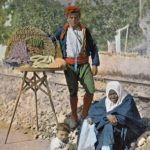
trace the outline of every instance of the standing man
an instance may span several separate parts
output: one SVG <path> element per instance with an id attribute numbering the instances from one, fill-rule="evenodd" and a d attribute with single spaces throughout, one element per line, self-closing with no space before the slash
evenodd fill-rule
<path id="1" fill-rule="evenodd" d="M 98 70 L 97 67 L 100 63 L 99 62 L 98 50 L 96 44 L 93 39 L 90 33 L 90 32 L 86 26 L 80 23 L 80 11 L 79 7 L 75 5 L 76 6 L 67 6 L 64 11 L 65 17 L 66 15 L 67 22 L 63 27 L 56 30 L 55 35 L 57 40 L 59 40 L 60 46 L 62 53 L 63 58 L 66 62 L 66 66 L 65 75 L 70 95 L 71 115 L 71 119 L 69 124 L 71 129 L 75 129 L 78 125 L 78 123 L 79 119 L 77 113 L 78 95 L 78 81 L 79 81 L 85 90 L 85 94 L 83 100 L 83 107 L 80 119 L 82 118 L 82 119 L 86 117 L 88 112 L 89 107 L 93 99 L 95 88 L 93 76 L 96 75 Z M 89 56 L 91 56 L 92 62 L 92 70 L 89 63 Z"/>

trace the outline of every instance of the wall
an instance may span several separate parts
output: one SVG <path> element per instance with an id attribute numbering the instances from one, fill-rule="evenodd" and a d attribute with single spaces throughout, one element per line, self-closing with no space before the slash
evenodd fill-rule
<path id="1" fill-rule="evenodd" d="M 138 56 L 140 55 L 132 54 L 121 54 L 123 55 L 107 53 L 102 52 L 101 54 L 100 52 L 100 60 L 101 64 L 99 68 L 99 73 L 102 74 L 106 74 L 104 75 L 110 74 L 117 75 L 117 74 L 121 75 L 140 76 L 146 76 L 150 77 L 150 57 Z"/>

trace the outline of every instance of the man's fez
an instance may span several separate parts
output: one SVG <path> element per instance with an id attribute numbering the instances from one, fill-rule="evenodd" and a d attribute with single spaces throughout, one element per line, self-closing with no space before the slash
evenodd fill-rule
<path id="1" fill-rule="evenodd" d="M 71 5 L 67 6 L 64 10 L 64 14 L 67 18 L 68 14 L 77 13 L 78 13 L 80 17 L 81 13 L 80 15 L 80 9 L 78 5 Z"/>

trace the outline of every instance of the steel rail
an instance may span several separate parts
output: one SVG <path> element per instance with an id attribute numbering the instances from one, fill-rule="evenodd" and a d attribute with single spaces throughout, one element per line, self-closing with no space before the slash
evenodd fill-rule
<path id="1" fill-rule="evenodd" d="M 150 86 L 150 83 L 140 82 L 128 80 L 113 78 L 107 77 L 109 78 L 105 77 L 95 76 L 94 79 L 96 81 L 113 81 L 113 80 L 125 83 L 129 84 L 133 84 L 146 86 Z M 14 75 L 2 73 L 0 73 L 0 75 L 4 76 L 8 76 L 12 77 L 16 78 L 14 77 L 18 78 L 22 78 L 23 76 L 18 75 Z M 56 72 L 55 73 L 55 74 L 59 74 L 61 75 L 64 73 Z M 50 74 L 52 74 L 51 72 Z"/>
<path id="2" fill-rule="evenodd" d="M 112 78 L 102 77 L 97 76 L 93 78 L 97 81 L 113 81 L 113 80 L 125 83 L 136 84 L 137 85 L 150 86 L 150 81 L 149 83 L 141 82 L 133 81 L 129 80 L 119 79 Z"/>
<path id="3" fill-rule="evenodd" d="M 111 81 L 113 80 L 129 84 L 133 84 L 146 86 L 150 86 L 150 83 L 136 82 L 127 80 L 119 79 L 109 78 L 96 76 L 95 78 L 94 76 L 94 80 L 97 81 Z M 150 97 L 148 97 L 137 95 L 133 95 L 134 98 L 138 98 L 143 99 L 146 101 L 149 101 L 150 99 Z M 1 75 L 4 76 L 8 76 L 16 78 L 22 78 L 22 76 L 18 75 L 14 75 L 8 74 L 0 73 L 0 77 Z M 64 83 L 60 83 L 52 81 L 49 81 L 52 83 L 63 86 L 68 86 Z M 104 93 L 106 91 L 103 89 L 95 89 L 96 92 L 100 92 Z M 55 72 L 55 74 L 58 74 L 63 75 L 63 73 L 59 72 Z M 83 89 L 82 86 L 79 86 L 79 88 Z M 50 74 L 52 74 L 51 72 Z"/>
<path id="4" fill-rule="evenodd" d="M 131 95 L 135 98 L 142 99 L 143 101 L 148 102 L 150 101 L 150 97 L 143 96 L 137 95 Z M 67 86 L 67 84 L 63 83 L 61 83 L 50 81 L 51 83 L 62 86 Z M 105 90 L 103 89 L 97 89 L 96 87 L 95 92 L 98 92 L 105 93 Z M 81 86 L 78 87 L 81 89 L 83 89 L 83 87 Z"/>

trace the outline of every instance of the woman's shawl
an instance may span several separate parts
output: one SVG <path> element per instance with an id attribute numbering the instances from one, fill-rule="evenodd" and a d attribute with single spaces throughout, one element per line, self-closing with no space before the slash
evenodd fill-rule
<path id="1" fill-rule="evenodd" d="M 94 144 L 95 144 L 97 140 L 96 137 L 95 133 L 94 124 L 90 125 L 90 123 L 89 125 L 86 119 L 84 121 L 83 120 L 82 129 L 80 133 L 80 137 L 78 143 L 78 150 L 95 150 Z"/>
<path id="2" fill-rule="evenodd" d="M 111 123 L 107 120 L 106 116 L 109 114 L 115 115 L 117 117 L 118 123 L 119 124 L 123 126 L 122 131 L 125 133 L 121 133 L 122 135 L 126 134 L 126 130 L 124 129 L 130 129 L 136 137 L 140 135 L 142 131 L 142 129 L 141 127 L 143 126 L 142 121 L 140 115 L 138 111 L 135 103 L 132 96 L 131 95 L 127 95 L 119 106 L 108 112 L 106 112 L 105 101 L 106 98 L 104 98 L 99 101 L 92 104 L 89 110 L 88 116 L 92 118 L 94 123 L 96 124 L 96 128 L 99 133 L 100 131 L 99 136 L 100 134 L 98 141 L 98 147 L 100 146 L 109 144 L 110 145 L 114 144 L 113 131 L 113 127 Z"/>
<path id="3" fill-rule="evenodd" d="M 122 86 L 118 81 L 112 81 L 108 83 L 107 82 L 106 91 L 106 95 L 105 104 L 107 112 L 112 110 L 116 107 L 120 105 L 124 99 L 128 94 L 128 93 Z M 113 90 L 117 93 L 118 97 L 118 99 L 116 103 L 114 103 L 110 100 L 109 96 L 109 92 L 112 90 Z"/>

